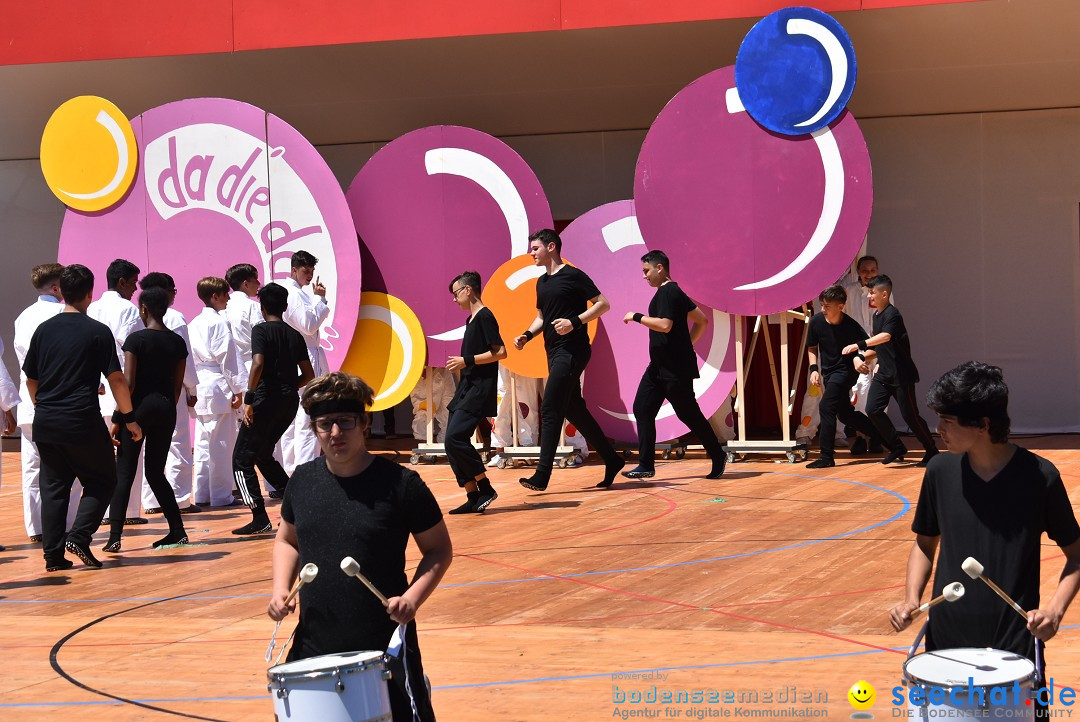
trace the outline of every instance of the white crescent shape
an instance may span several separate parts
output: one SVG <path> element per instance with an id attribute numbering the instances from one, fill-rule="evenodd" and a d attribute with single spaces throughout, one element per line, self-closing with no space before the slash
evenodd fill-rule
<path id="1" fill-rule="evenodd" d="M 380 305 L 366 304 L 360 307 L 358 320 L 374 320 L 379 321 L 389 326 L 394 334 L 400 341 L 403 347 L 403 355 L 404 361 L 396 379 L 386 390 L 376 396 L 374 400 L 381 400 L 396 392 L 403 384 L 407 376 L 413 353 L 413 344 L 406 324 L 400 316 L 390 309 Z"/>
<path id="2" fill-rule="evenodd" d="M 512 291 L 516 289 L 528 280 L 538 278 L 546 273 L 545 267 L 532 265 L 518 270 L 509 275 L 505 283 L 508 289 Z"/>
<path id="3" fill-rule="evenodd" d="M 826 101 L 815 115 L 805 121 L 795 124 L 795 128 L 812 125 L 819 121 L 833 106 L 840 96 L 848 77 L 848 60 L 842 44 L 828 28 L 812 20 L 800 18 L 790 18 L 787 23 L 786 30 L 789 35 L 805 35 L 814 39 L 823 47 L 829 60 L 832 74 L 830 88 Z"/>
<path id="4" fill-rule="evenodd" d="M 714 309 L 712 313 L 713 334 L 706 360 L 699 371 L 699 378 L 695 379 L 693 383 L 695 398 L 700 398 L 717 379 L 721 367 L 726 358 L 730 340 L 731 325 L 730 318 L 721 312 Z M 622 413 L 599 407 L 601 411 L 615 418 L 636 423 L 636 417 L 631 413 Z M 673 408 L 666 400 L 656 415 L 656 420 L 665 419 L 676 414 Z"/>
<path id="5" fill-rule="evenodd" d="M 75 193 L 59 189 L 59 192 L 72 198 L 83 200 L 89 200 L 103 197 L 111 193 L 119 187 L 129 163 L 128 148 L 123 132 L 115 120 L 103 110 L 101 109 L 94 120 L 108 131 L 116 146 L 118 157 L 117 166 L 115 174 L 108 184 L 97 191 L 90 193 Z"/>
<path id="6" fill-rule="evenodd" d="M 632 215 L 620 219 L 606 225 L 601 230 L 602 235 L 609 250 L 614 253 L 626 247 L 637 245 L 646 245 L 641 233 L 636 216 Z"/>
<path id="7" fill-rule="evenodd" d="M 469 179 L 481 186 L 497 203 L 508 225 L 511 243 L 511 257 L 527 253 L 529 229 L 527 212 L 519 192 L 511 179 L 495 162 L 476 152 L 464 149 L 447 147 L 428 150 L 425 154 L 425 167 L 428 174 L 452 174 Z"/>

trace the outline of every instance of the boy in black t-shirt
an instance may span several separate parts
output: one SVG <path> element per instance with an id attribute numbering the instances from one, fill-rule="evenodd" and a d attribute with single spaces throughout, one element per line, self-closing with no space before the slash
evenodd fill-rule
<path id="1" fill-rule="evenodd" d="M 834 456 L 835 428 L 838 420 L 873 438 L 877 438 L 877 433 L 867 417 L 853 408 L 850 402 L 849 391 L 860 373 L 867 373 L 869 369 L 862 351 L 844 353 L 845 347 L 866 339 L 866 333 L 856 320 L 843 313 L 847 297 L 845 289 L 837 283 L 825 289 L 819 296 L 822 312 L 813 316 L 809 321 L 806 339 L 810 376 L 810 383 L 824 388 L 819 408 L 821 421 L 819 434 L 820 458 L 807 464 L 807 468 L 826 468 L 835 466 Z"/>
<path id="2" fill-rule="evenodd" d="M 43 550 L 47 572 L 71 569 L 73 564 L 63 556 L 66 548 L 92 569 L 103 566 L 90 551 L 91 536 L 100 524 L 118 481 L 112 441 L 100 414 L 98 402 L 99 379 L 104 374 L 118 406 L 112 421 L 125 424 L 134 441 L 142 437 L 141 429 L 135 421 L 127 382 L 120 368 L 115 339 L 107 326 L 85 315 L 93 294 L 94 276 L 87 267 L 77 264 L 65 267 L 60 276 L 60 289 L 65 302 L 64 311 L 42 323 L 33 334 L 23 365 L 28 392 L 35 407 L 33 434 L 41 459 L 40 489 L 42 504 Z M 65 541 L 65 529 L 71 485 L 77 477 L 84 488 L 78 512 Z"/>
<path id="3" fill-rule="evenodd" d="M 630 312 L 623 319 L 624 323 L 634 321 L 648 327 L 650 361 L 639 384 L 633 407 L 633 411 L 639 438 L 639 464 L 635 469 L 622 473 L 629 478 L 646 478 L 654 476 L 654 460 L 656 436 L 655 418 L 665 399 L 671 403 L 676 415 L 699 438 L 712 462 L 712 469 L 706 478 L 719 479 L 725 469 L 726 457 L 715 433 L 700 409 L 693 388 L 693 380 L 699 376 L 696 354 L 692 345 L 699 339 L 708 323 L 707 317 L 670 277 L 668 256 L 661 251 L 650 251 L 641 258 L 643 278 L 652 287 L 657 289 L 648 307 L 648 315 Z M 687 324 L 687 318 L 694 323 L 691 330 Z"/>
<path id="4" fill-rule="evenodd" d="M 257 291 L 264 321 L 251 327 L 251 367 L 241 409 L 242 421 L 233 453 L 232 462 L 236 484 L 246 505 L 251 509 L 253 518 L 250 523 L 231 532 L 237 535 L 248 535 L 269 532 L 272 528 L 259 487 L 255 466 L 259 467 L 268 484 L 280 494 L 285 490 L 289 477 L 273 454 L 275 445 L 296 416 L 299 403 L 298 390 L 314 377 L 313 371 L 303 336 L 283 321 L 282 317 L 287 307 L 288 293 L 284 287 L 271 282 Z"/>
<path id="5" fill-rule="evenodd" d="M 285 603 L 301 566 L 313 562 L 321 570 L 316 579 L 300 590 L 300 619 L 288 661 L 349 651 L 386 649 L 397 629 L 405 641 L 404 650 L 388 663 L 393 675 L 388 687 L 394 722 L 415 722 L 413 704 L 421 722 L 435 720 L 426 688 L 414 617 L 446 573 L 453 556 L 451 540 L 436 499 L 417 473 L 366 450 L 365 438 L 374 391 L 360 379 L 338 371 L 315 379 L 305 389 L 302 400 L 324 455 L 297 468 L 287 488 L 273 551 L 273 587 L 267 615 L 278 622 L 295 608 L 296 602 Z M 386 606 L 360 583 L 337 570 L 344 556 L 352 556 L 373 585 L 388 598 Z M 406 575 L 406 549 L 411 535 L 421 555 L 410 584 Z"/>
<path id="6" fill-rule="evenodd" d="M 963 647 L 990 647 L 1011 651 L 1035 661 L 1035 639 L 1046 641 L 1054 636 L 1069 605 L 1080 586 L 1080 530 L 1059 473 L 1049 461 L 1009 442 L 1008 390 L 1000 368 L 977 362 L 966 362 L 934 382 L 927 395 L 928 405 L 939 415 L 938 432 L 949 453 L 935 456 L 927 466 L 911 528 L 916 536 L 907 565 L 905 600 L 890 611 L 890 622 L 898 632 L 910 624 L 912 611 L 919 605 L 939 546 L 932 596 L 939 596 L 946 584 L 963 579 L 967 591 L 961 601 L 936 606 L 929 614 L 926 650 Z M 1044 532 L 1060 547 L 1066 559 L 1055 591 L 1047 607 L 1040 606 L 1040 577 L 1041 539 Z M 969 555 L 984 565 L 986 575 L 1028 612 L 1027 624 L 984 583 L 969 584 L 961 565 Z M 1044 681 L 1045 670 L 1037 670 Z"/>
<path id="7" fill-rule="evenodd" d="M 449 415 L 445 436 L 445 450 L 459 487 L 466 489 L 467 501 L 448 513 L 455 514 L 483 512 L 498 496 L 486 476 L 484 464 L 470 439 L 483 419 L 496 416 L 497 410 L 498 361 L 507 356 L 495 316 L 483 303 L 481 297 L 481 278 L 476 271 L 466 271 L 454 279 L 449 286 L 453 299 L 461 309 L 470 312 L 461 346 L 461 356 L 448 357 L 446 368 L 451 373 L 461 371 L 461 378 L 454 396 L 448 405 Z"/>
<path id="8" fill-rule="evenodd" d="M 536 266 L 546 267 L 546 273 L 537 280 L 537 316 L 524 333 L 513 340 L 519 351 L 542 329 L 547 356 L 549 373 L 541 406 L 540 454 L 536 472 L 530 477 L 518 481 L 530 490 L 545 491 L 548 485 L 563 422 L 569 420 L 605 461 L 605 476 L 599 486 L 608 487 L 625 464 L 588 410 L 581 394 L 580 378 L 591 356 L 591 349 L 586 325 L 610 309 L 609 303 L 583 271 L 565 264 L 561 257 L 561 239 L 554 230 L 544 229 L 529 236 L 530 251 Z"/>
<path id="9" fill-rule="evenodd" d="M 846 353 L 873 347 L 877 352 L 878 368 L 871 385 L 866 404 L 867 415 L 891 449 L 881 463 L 886 464 L 902 458 L 907 451 L 885 410 L 890 396 L 897 400 L 902 417 L 925 448 L 923 459 L 915 465 L 923 468 L 938 451 L 926 423 L 919 413 L 914 387 L 919 380 L 918 370 L 912 358 L 909 338 L 903 318 L 898 309 L 891 304 L 892 282 L 886 274 L 873 277 L 867 284 L 870 304 L 876 310 L 872 318 L 873 335 L 869 339 L 845 348 Z"/>

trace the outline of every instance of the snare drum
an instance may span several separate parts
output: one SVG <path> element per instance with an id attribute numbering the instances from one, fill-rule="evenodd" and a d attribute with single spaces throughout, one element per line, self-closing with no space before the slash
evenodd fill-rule
<path id="1" fill-rule="evenodd" d="M 386 679 L 390 679 L 390 672 L 386 667 L 383 653 L 374 650 L 320 656 L 273 666 L 267 671 L 268 691 L 273 695 L 276 719 L 281 720 L 332 722 L 389 722 L 392 718 Z"/>
<path id="2" fill-rule="evenodd" d="M 988 648 L 960 648 L 939 650 L 917 655 L 907 660 L 903 668 L 903 683 L 908 689 L 908 716 L 912 719 L 959 718 L 1032 719 L 1032 706 L 1026 703 L 1033 697 L 1035 686 L 1035 665 L 1028 659 L 1014 653 Z M 910 693 L 915 687 L 923 690 L 923 702 L 919 704 L 912 703 Z M 942 698 L 938 704 L 931 703 L 929 696 L 933 688 L 940 688 L 943 692 L 933 692 Z M 1004 702 L 996 705 L 990 699 L 994 687 L 1001 688 L 992 698 Z M 1019 683 L 1020 692 L 1018 700 L 1013 683 Z M 955 701 L 949 694 L 955 689 L 955 696 Z"/>

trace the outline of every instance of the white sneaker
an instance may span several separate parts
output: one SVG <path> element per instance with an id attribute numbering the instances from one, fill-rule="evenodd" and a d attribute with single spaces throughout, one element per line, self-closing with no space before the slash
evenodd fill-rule
<path id="1" fill-rule="evenodd" d="M 500 455 L 496 454 L 489 459 L 486 465 L 487 467 L 492 468 L 497 467 L 500 459 Z"/>
<path id="2" fill-rule="evenodd" d="M 567 461 L 567 468 L 571 468 L 583 465 L 583 459 L 580 454 L 576 454 L 569 457 Z"/>

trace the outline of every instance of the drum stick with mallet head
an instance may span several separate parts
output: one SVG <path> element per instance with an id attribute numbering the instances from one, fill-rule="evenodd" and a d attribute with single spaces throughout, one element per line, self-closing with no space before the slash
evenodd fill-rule
<path id="1" fill-rule="evenodd" d="M 347 575 L 356 578 L 368 588 L 381 602 L 384 606 L 388 606 L 388 600 L 361 572 L 358 562 L 350 556 L 343 558 L 340 565 L 343 572 Z"/>
<path id="2" fill-rule="evenodd" d="M 313 563 L 308 563 L 300 570 L 298 579 L 286 599 L 284 604 L 288 605 L 298 594 L 303 585 L 309 583 L 315 579 L 318 573 L 318 567 Z"/>
<path id="3" fill-rule="evenodd" d="M 942 602 L 954 602 L 963 597 L 965 590 L 964 586 L 957 581 L 946 586 L 941 595 L 920 606 L 911 612 L 910 616 L 911 620 Z"/>
<path id="4" fill-rule="evenodd" d="M 974 579 L 980 579 L 984 582 L 1009 605 L 1027 622 L 1028 618 L 1027 612 L 991 580 L 984 575 L 984 566 L 972 557 L 967 557 L 962 564 L 962 568 L 964 572 Z"/>

